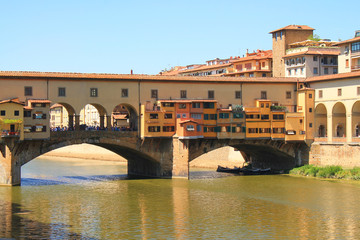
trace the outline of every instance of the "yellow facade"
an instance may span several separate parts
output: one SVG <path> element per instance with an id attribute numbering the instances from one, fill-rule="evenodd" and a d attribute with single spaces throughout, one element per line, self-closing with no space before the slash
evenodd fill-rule
<path id="1" fill-rule="evenodd" d="M 8 101 L 4 101 L 0 103 L 0 124 L 1 136 L 2 138 L 11 137 L 18 137 L 20 141 L 24 139 L 24 131 L 23 114 L 24 116 L 23 109 L 24 109 L 22 104 L 18 102 L 15 102 L 10 100 Z"/>

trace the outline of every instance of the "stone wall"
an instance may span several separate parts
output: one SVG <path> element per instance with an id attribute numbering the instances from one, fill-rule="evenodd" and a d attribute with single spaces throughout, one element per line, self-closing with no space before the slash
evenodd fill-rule
<path id="1" fill-rule="evenodd" d="M 312 143 L 309 156 L 309 164 L 312 164 L 320 166 L 334 165 L 338 165 L 344 167 L 342 168 L 347 168 L 360 167 L 360 143 L 349 144 L 345 144 L 339 143 L 335 144 L 321 143 Z"/>

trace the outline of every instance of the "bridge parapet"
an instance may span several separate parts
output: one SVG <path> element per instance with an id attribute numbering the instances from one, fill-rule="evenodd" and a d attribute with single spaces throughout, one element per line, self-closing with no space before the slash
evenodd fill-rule
<path id="1" fill-rule="evenodd" d="M 133 138 L 137 137 L 138 133 L 135 131 L 54 131 L 56 132 L 51 132 L 50 136 L 50 140 L 55 140 L 76 139 L 97 138 L 110 138 L 114 139 L 118 138 L 129 137 Z"/>

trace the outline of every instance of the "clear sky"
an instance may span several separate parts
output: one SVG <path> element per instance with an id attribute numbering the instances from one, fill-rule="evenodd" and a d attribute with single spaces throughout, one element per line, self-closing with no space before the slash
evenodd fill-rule
<path id="1" fill-rule="evenodd" d="M 272 46 L 270 31 L 292 24 L 307 25 L 316 29 L 314 33 L 321 37 L 336 40 L 353 39 L 355 30 L 360 30 L 359 16 L 360 0 L 346 1 L 281 1 L 259 0 L 255 1 L 229 0 L 216 1 L 210 0 L 159 1 L 81 0 L 0 0 L 0 25 L 1 29 L 0 46 L 0 71 L 35 71 L 101 73 L 113 73 L 128 74 L 132 68 L 135 74 L 157 74 L 163 69 L 179 65 L 197 64 L 216 58 L 225 58 L 244 55 L 247 49 L 251 51 L 258 49 L 269 50 Z"/>

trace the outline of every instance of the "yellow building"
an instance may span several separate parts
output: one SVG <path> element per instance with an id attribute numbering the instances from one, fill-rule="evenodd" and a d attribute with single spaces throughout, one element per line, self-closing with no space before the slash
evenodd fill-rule
<path id="1" fill-rule="evenodd" d="M 24 138 L 24 127 L 23 123 L 24 109 L 24 104 L 21 102 L 16 98 L 17 99 L 12 99 L 0 101 L 0 124 L 1 136 L 2 138 L 15 137 L 19 138 L 19 140 L 23 140 Z"/>
<path id="2" fill-rule="evenodd" d="M 27 101 L 27 105 L 24 110 L 24 139 L 46 139 L 50 138 L 50 101 L 48 100 L 32 99 Z"/>

